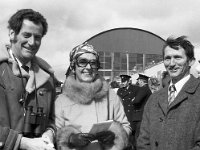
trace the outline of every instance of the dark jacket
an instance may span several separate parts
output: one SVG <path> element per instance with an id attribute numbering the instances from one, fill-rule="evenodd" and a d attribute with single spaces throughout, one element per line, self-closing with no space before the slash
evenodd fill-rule
<path id="1" fill-rule="evenodd" d="M 126 87 L 119 88 L 117 92 L 118 95 L 122 100 L 123 105 L 124 109 L 125 112 L 130 123 L 132 121 L 133 101 L 135 98 L 139 89 L 139 86 L 133 85 L 129 85 L 128 88 Z"/>
<path id="2" fill-rule="evenodd" d="M 51 118 L 51 114 L 53 111 L 53 104 L 55 96 L 55 92 L 54 88 L 53 79 L 51 75 L 52 71 L 49 65 L 45 61 L 38 57 L 35 57 L 32 62 L 32 67 L 29 72 L 29 74 L 21 68 L 21 75 L 20 74 L 18 66 L 16 61 L 12 59 L 8 54 L 6 50 L 1 50 L 0 61 L 0 86 L 1 90 L 0 95 L 0 142 L 2 142 L 2 145 L 0 149 L 7 150 L 18 149 L 20 140 L 21 139 L 24 126 L 24 106 L 34 106 L 34 111 L 36 111 L 35 88 L 36 88 L 39 106 L 44 108 L 44 112 L 46 116 L 46 119 L 44 119 L 45 124 L 45 128 L 50 127 L 55 129 L 53 122 Z M 23 84 L 25 87 L 27 95 L 24 103 L 20 103 L 21 96 L 24 92 Z M 36 80 L 36 87 L 35 87 L 34 76 Z M 23 78 L 20 77 L 22 75 Z"/>
<path id="3" fill-rule="evenodd" d="M 168 106 L 168 86 L 155 93 L 150 97 L 145 107 L 138 140 L 137 139 L 138 149 L 136 150 L 200 150 L 200 80 L 195 78 L 192 75 L 189 80 L 185 84 L 173 102 Z"/>
<path id="4" fill-rule="evenodd" d="M 148 84 L 145 85 L 139 88 L 138 92 L 137 93 L 134 101 L 133 102 L 133 110 L 132 117 L 132 121 L 141 121 L 142 119 L 143 110 L 146 103 L 149 97 L 152 93 L 150 89 L 149 88 Z"/>

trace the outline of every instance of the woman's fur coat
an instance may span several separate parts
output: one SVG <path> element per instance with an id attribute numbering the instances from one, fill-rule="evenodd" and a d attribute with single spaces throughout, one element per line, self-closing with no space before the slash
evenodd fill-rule
<path id="1" fill-rule="evenodd" d="M 63 92 L 59 98 L 55 101 L 60 101 L 59 105 L 55 104 L 60 107 L 60 105 L 68 105 L 62 103 L 68 103 L 69 101 L 75 105 L 80 105 L 84 107 L 86 105 L 91 105 L 94 100 L 96 104 L 97 103 L 102 103 L 105 101 L 111 101 L 109 102 L 110 104 L 112 109 L 119 107 L 119 111 L 116 113 L 121 112 L 118 114 L 114 114 L 108 118 L 106 119 L 109 120 L 114 120 L 114 121 L 110 127 L 109 130 L 115 133 L 115 137 L 114 144 L 112 147 L 108 147 L 105 149 L 112 150 L 121 150 L 125 148 L 127 146 L 128 142 L 128 136 L 130 132 L 129 124 L 125 115 L 119 99 L 118 96 L 114 95 L 115 97 L 109 95 L 115 94 L 114 92 L 110 92 L 109 87 L 107 83 L 103 78 L 98 75 L 97 76 L 93 83 L 80 83 L 77 79 L 76 81 L 74 76 L 69 76 L 66 80 L 63 87 Z M 79 127 L 78 129 L 74 122 L 64 120 L 68 123 L 61 124 L 63 125 L 58 125 L 57 141 L 58 149 L 65 150 L 71 150 L 68 146 L 68 140 L 69 136 L 73 133 L 78 133 L 82 132 Z M 97 142 L 95 143 L 90 144 L 86 147 L 80 149 L 83 150 L 92 150 L 90 149 L 98 150 L 102 150 L 101 145 Z M 64 112 L 64 114 L 69 116 L 72 118 L 73 114 L 71 113 L 65 114 Z M 104 107 L 104 109 L 108 109 L 106 111 L 110 111 L 114 112 L 114 110 L 111 110 Z M 117 104 L 116 106 L 112 105 L 112 103 L 116 103 L 117 100 Z M 90 110 L 88 110 L 88 113 L 90 113 Z M 120 114 L 122 116 L 117 116 Z M 62 110 L 62 112 L 64 111 L 66 110 Z M 104 112 L 102 109 L 102 113 Z M 61 113 L 56 113 L 59 114 Z M 89 117 L 88 120 L 90 119 Z"/>

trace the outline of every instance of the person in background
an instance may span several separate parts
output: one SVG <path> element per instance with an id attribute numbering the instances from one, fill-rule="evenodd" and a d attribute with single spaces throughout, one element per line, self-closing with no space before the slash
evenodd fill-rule
<path id="1" fill-rule="evenodd" d="M 101 150 L 105 149 L 112 150 L 121 150 L 125 148 L 128 144 L 128 138 L 130 134 L 131 130 L 130 125 L 124 112 L 123 106 L 120 99 L 113 90 L 109 88 L 109 85 L 103 77 L 98 73 L 98 69 L 100 68 L 99 55 L 92 45 L 86 43 L 76 46 L 70 53 L 70 66 L 67 71 L 65 81 L 63 87 L 62 94 L 59 95 L 55 102 L 55 122 L 58 129 L 57 136 L 57 146 L 58 150 L 62 149 L 63 150 L 75 149 L 80 150 Z M 93 124 L 105 122 L 113 119 L 113 123 L 109 127 L 95 133 L 91 133 L 90 131 L 93 125 Z"/>
<path id="2" fill-rule="evenodd" d="M 137 93 L 133 102 L 133 108 L 132 119 L 134 127 L 133 126 L 134 138 L 135 136 L 134 143 L 135 148 L 136 146 L 136 141 L 138 137 L 140 128 L 140 125 L 142 120 L 142 116 L 144 108 L 145 105 L 149 97 L 152 93 L 149 87 L 148 83 L 149 77 L 143 74 L 139 74 L 139 76 L 137 80 L 137 83 L 139 86 L 140 87 Z"/>
<path id="3" fill-rule="evenodd" d="M 132 128 L 133 128 L 132 119 L 133 102 L 137 93 L 139 89 L 139 87 L 135 85 L 132 85 L 130 82 L 130 80 L 131 76 L 127 75 L 120 75 L 121 81 L 121 87 L 118 89 L 117 94 L 121 99 L 124 107 L 124 110 L 129 122 L 130 122 Z"/>
<path id="4" fill-rule="evenodd" d="M 25 149 L 28 150 L 54 150 L 53 146 L 55 130 L 56 130 L 51 113 L 53 112 L 53 105 L 55 96 L 53 71 L 49 64 L 40 57 L 35 56 L 40 47 L 42 38 L 47 32 L 47 23 L 45 18 L 40 13 L 30 9 L 21 9 L 11 16 L 8 22 L 10 44 L 4 46 L 0 50 L 0 87 L 4 89 L 0 94 L 0 134 L 0 149 L 5 150 Z"/>
<path id="5" fill-rule="evenodd" d="M 190 74 L 190 67 L 194 64 L 195 60 L 194 53 L 194 47 L 189 40 L 187 40 L 185 36 L 181 36 L 176 38 L 170 37 L 167 39 L 163 48 L 163 57 L 164 65 L 170 77 L 170 81 L 168 85 L 157 92 L 150 97 L 146 105 L 144 110 L 142 124 L 141 122 L 140 134 L 137 141 L 137 146 L 138 150 L 190 150 L 195 150 L 200 149 L 200 84 L 200 80 L 196 78 Z"/>
<path id="6" fill-rule="evenodd" d="M 139 86 L 131 84 L 130 82 L 131 76 L 127 75 L 120 75 L 121 81 L 121 85 L 119 86 L 121 86 L 118 90 L 117 92 L 118 96 L 122 99 L 123 107 L 124 105 L 124 110 L 132 129 L 135 127 L 133 120 L 132 121 L 133 115 L 133 101 L 134 101 L 138 91 L 139 91 Z M 130 148 L 128 149 L 134 149 L 134 146 L 131 144 L 134 143 L 134 136 L 135 132 L 134 134 L 133 130 L 130 138 Z"/>
<path id="7" fill-rule="evenodd" d="M 152 93 L 153 93 L 159 90 L 160 88 L 160 83 L 158 79 L 159 78 L 154 77 L 150 77 L 149 81 L 148 85 L 149 83 L 149 87 Z"/>

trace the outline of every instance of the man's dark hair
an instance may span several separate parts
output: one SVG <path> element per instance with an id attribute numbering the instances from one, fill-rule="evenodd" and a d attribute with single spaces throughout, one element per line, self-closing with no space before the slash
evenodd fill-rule
<path id="1" fill-rule="evenodd" d="M 164 46 L 163 47 L 163 58 L 164 56 L 164 51 L 167 46 L 168 46 L 176 50 L 180 50 L 178 49 L 183 48 L 185 51 L 185 53 L 188 59 L 190 60 L 194 59 L 194 47 L 191 43 L 191 42 L 185 39 L 188 37 L 184 36 L 181 36 L 177 38 L 170 37 L 168 38 L 167 39 Z"/>
<path id="2" fill-rule="evenodd" d="M 15 33 L 18 34 L 20 32 L 22 25 L 24 19 L 27 19 L 35 23 L 36 24 L 37 24 L 41 23 L 43 27 L 43 36 L 47 33 L 48 25 L 46 20 L 40 13 L 35 11 L 31 9 L 20 9 L 22 10 L 18 10 L 15 14 L 11 16 L 8 22 L 8 28 L 14 30 Z"/>

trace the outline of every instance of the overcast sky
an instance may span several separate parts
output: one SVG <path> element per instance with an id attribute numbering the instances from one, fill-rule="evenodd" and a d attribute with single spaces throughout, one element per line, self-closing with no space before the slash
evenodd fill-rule
<path id="1" fill-rule="evenodd" d="M 31 8 L 38 11 L 46 17 L 49 25 L 49 29 L 47 34 L 43 39 L 41 47 L 37 55 L 42 57 L 50 63 L 55 70 L 58 77 L 62 79 L 64 78 L 64 74 L 69 64 L 69 52 L 72 48 L 93 36 L 101 32 L 115 28 L 124 27 L 131 27 L 146 30 L 155 34 L 165 39 L 169 36 L 173 35 L 175 36 L 186 35 L 190 41 L 194 44 L 198 54 L 197 58 L 200 59 L 200 7 L 200 0 L 0 0 L 0 38 L 1 42 L 8 42 L 8 37 L 7 22 L 10 16 L 18 10 L 24 8 Z"/>

